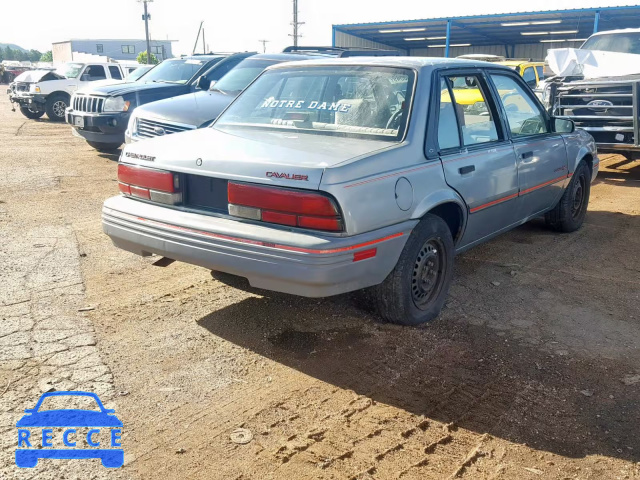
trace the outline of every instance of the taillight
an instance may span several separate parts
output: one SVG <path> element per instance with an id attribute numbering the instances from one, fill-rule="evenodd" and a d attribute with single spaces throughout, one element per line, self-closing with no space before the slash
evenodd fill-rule
<path id="1" fill-rule="evenodd" d="M 118 165 L 118 179 L 120 192 L 127 196 L 137 197 L 161 203 L 170 204 L 175 204 L 180 203 L 182 198 L 179 187 L 179 179 L 178 175 L 171 172 L 132 165 L 120 163 Z"/>
<path id="2" fill-rule="evenodd" d="M 275 187 L 229 182 L 228 189 L 229 213 L 234 216 L 267 222 L 303 228 L 330 231 L 343 231 L 343 225 L 337 207 L 331 198 L 323 194 Z"/>

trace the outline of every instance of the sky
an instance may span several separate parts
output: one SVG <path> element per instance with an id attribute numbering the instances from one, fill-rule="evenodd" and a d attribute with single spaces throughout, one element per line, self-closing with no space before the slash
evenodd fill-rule
<path id="1" fill-rule="evenodd" d="M 210 51 L 262 51 L 261 39 L 270 40 L 266 45 L 267 52 L 278 52 L 291 43 L 292 0 L 154 0 L 149 4 L 151 39 L 167 39 L 178 40 L 174 45 L 174 55 L 192 52 L 200 21 L 204 21 L 206 41 Z M 300 27 L 300 45 L 331 45 L 332 24 L 354 23 L 526 11 L 640 4 L 640 0 L 629 3 L 619 0 L 537 0 L 533 2 L 519 3 L 512 0 L 487 0 L 479 1 L 459 0 L 455 2 L 423 0 L 299 0 L 299 20 L 306 23 Z M 72 38 L 91 39 L 127 39 L 144 38 L 143 5 L 137 0 L 28 0 L 29 23 L 9 20 L 12 9 L 21 10 L 20 3 L 12 2 L 10 7 L 2 9 L 7 18 L 0 28 L 0 42 L 17 44 L 27 49 L 50 50 L 52 42 L 67 40 Z"/>

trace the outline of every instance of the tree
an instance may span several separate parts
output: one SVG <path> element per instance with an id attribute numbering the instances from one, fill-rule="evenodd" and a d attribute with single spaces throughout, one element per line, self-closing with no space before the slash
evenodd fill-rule
<path id="1" fill-rule="evenodd" d="M 33 49 L 31 49 L 28 53 L 28 59 L 32 62 L 36 62 L 40 61 L 42 54 L 40 51 Z"/>
<path id="2" fill-rule="evenodd" d="M 52 51 L 48 51 L 43 53 L 42 54 L 39 60 L 39 61 L 44 62 L 53 62 Z"/>
<path id="3" fill-rule="evenodd" d="M 140 64 L 147 64 L 147 53 L 148 52 L 144 51 L 138 54 L 137 58 L 137 62 Z M 152 53 L 151 56 L 151 64 L 158 64 L 159 62 L 158 58 Z"/>
<path id="4" fill-rule="evenodd" d="M 4 59 L 7 60 L 15 60 L 15 58 L 14 51 L 8 46 L 6 46 L 4 50 Z"/>

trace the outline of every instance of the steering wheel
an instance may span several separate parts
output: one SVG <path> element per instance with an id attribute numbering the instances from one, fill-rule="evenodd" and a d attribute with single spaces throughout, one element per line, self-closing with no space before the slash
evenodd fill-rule
<path id="1" fill-rule="evenodd" d="M 400 119 L 402 115 L 403 111 L 402 107 L 392 114 L 387 123 L 385 128 L 387 129 L 391 129 L 398 128 L 400 123 Z"/>

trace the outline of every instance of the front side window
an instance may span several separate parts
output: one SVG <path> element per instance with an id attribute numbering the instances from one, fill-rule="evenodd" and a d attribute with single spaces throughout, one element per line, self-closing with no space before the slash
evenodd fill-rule
<path id="1" fill-rule="evenodd" d="M 133 45 L 122 45 L 122 53 L 127 54 L 135 54 L 135 46 Z"/>
<path id="2" fill-rule="evenodd" d="M 100 65 L 89 65 L 86 69 L 82 77 L 87 76 L 89 81 L 93 81 L 106 79 L 106 73 L 104 67 Z"/>
<path id="3" fill-rule="evenodd" d="M 533 67 L 526 67 L 522 75 L 523 78 L 526 83 L 531 87 L 535 87 L 537 83 L 536 76 Z"/>
<path id="4" fill-rule="evenodd" d="M 546 118 L 542 110 L 527 93 L 524 88 L 514 79 L 509 76 L 500 74 L 491 74 L 491 77 L 499 93 L 501 102 L 506 113 L 509 126 L 512 136 L 516 137 L 548 133 Z"/>
<path id="5" fill-rule="evenodd" d="M 233 127 L 238 128 L 247 127 L 315 134 L 373 138 L 392 141 L 401 139 L 408 123 L 415 73 L 409 69 L 365 66 L 322 66 L 270 70 L 264 73 L 233 103 L 214 125 L 217 128 Z"/>
<path id="6" fill-rule="evenodd" d="M 445 79 L 448 85 L 453 106 L 457 115 L 463 145 L 467 146 L 499 140 L 495 122 L 486 103 L 486 95 L 477 76 L 450 76 Z M 441 103 L 446 103 L 442 96 Z"/>

